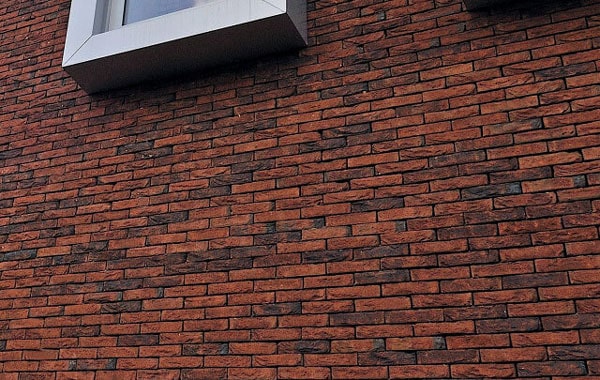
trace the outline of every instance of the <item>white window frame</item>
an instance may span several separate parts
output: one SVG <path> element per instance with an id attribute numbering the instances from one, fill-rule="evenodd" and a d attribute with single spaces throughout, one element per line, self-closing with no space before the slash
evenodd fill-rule
<path id="1" fill-rule="evenodd" d="M 147 80 L 199 69 L 266 54 L 292 49 L 306 45 L 306 0 L 220 0 L 119 27 L 111 19 L 121 19 L 124 11 L 110 2 L 115 0 L 72 0 L 62 66 L 87 92 L 94 92 L 120 87 Z M 115 13 L 107 16 L 107 8 Z"/>
<path id="2" fill-rule="evenodd" d="M 109 0 L 107 6 L 105 19 L 104 24 L 102 32 L 114 30 L 123 26 L 124 15 L 125 11 L 125 4 L 126 0 Z"/>

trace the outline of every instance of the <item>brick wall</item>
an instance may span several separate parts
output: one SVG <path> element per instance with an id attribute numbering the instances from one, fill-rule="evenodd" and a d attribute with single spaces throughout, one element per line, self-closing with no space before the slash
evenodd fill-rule
<path id="1" fill-rule="evenodd" d="M 463 378 L 574 379 L 600 377 L 600 1 L 525 1 L 477 12 L 466 12 L 460 0 L 309 0 L 309 48 L 167 81 L 89 97 L 60 68 L 70 1 L 2 1 L 0 12 L 0 380 L 51 379 L 130 379 Z"/>

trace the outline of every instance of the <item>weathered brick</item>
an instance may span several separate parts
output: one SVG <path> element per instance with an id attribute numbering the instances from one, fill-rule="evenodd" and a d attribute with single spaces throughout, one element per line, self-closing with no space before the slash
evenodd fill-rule
<path id="1" fill-rule="evenodd" d="M 349 378 L 360 379 L 374 379 L 387 378 L 387 371 L 384 367 L 374 366 L 365 366 L 361 367 L 338 367 L 332 369 L 332 379 L 345 379 Z"/>
<path id="2" fill-rule="evenodd" d="M 510 364 L 455 364 L 451 366 L 451 375 L 461 378 L 486 377 L 490 377 L 507 378 L 514 377 L 516 373 L 514 366 Z"/>
<path id="3" fill-rule="evenodd" d="M 543 362 L 531 362 L 519 364 L 517 367 L 517 374 L 520 376 L 543 376 L 549 373 L 566 376 L 583 375 L 587 373 L 584 361 L 547 361 Z"/>
<path id="4" fill-rule="evenodd" d="M 476 328 L 479 333 L 508 333 L 523 332 L 538 331 L 541 325 L 539 319 L 530 317 L 528 318 L 519 318 L 501 319 L 503 320 L 495 319 L 476 321 Z"/>
<path id="5" fill-rule="evenodd" d="M 331 374 L 330 368 L 326 367 L 283 367 L 278 369 L 277 378 L 284 379 L 302 379 L 306 378 L 315 379 L 326 379 L 330 378 Z"/>

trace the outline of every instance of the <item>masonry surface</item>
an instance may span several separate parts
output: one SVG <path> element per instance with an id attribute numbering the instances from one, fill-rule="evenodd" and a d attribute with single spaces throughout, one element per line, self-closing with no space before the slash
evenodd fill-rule
<path id="1" fill-rule="evenodd" d="M 415 379 L 484 378 L 575 379 L 600 378 L 600 0 L 522 1 L 469 12 L 459 0 L 308 0 L 309 47 L 298 51 L 89 97 L 60 67 L 70 2 L 20 0 L 0 3 L 0 380 L 120 379 Z"/>

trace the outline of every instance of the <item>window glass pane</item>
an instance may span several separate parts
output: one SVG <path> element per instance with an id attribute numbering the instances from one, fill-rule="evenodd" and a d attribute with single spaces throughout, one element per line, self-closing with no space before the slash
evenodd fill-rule
<path id="1" fill-rule="evenodd" d="M 127 0 L 125 4 L 125 11 L 123 25 L 128 24 L 163 15 L 210 2 L 215 0 Z"/>

